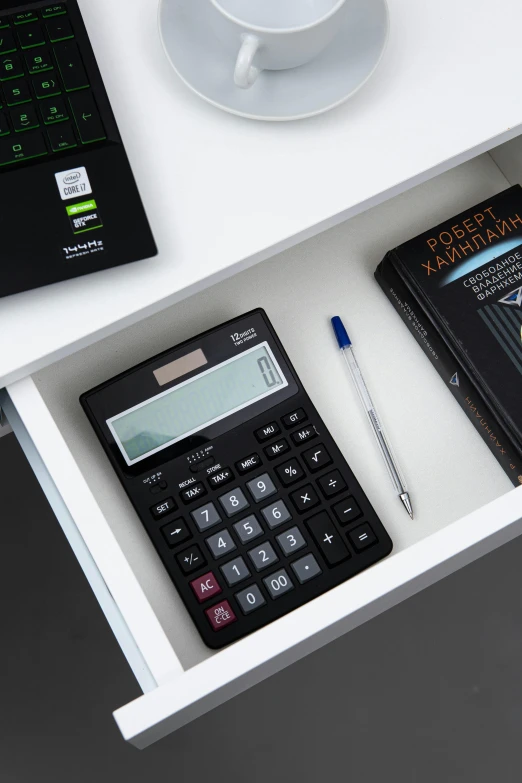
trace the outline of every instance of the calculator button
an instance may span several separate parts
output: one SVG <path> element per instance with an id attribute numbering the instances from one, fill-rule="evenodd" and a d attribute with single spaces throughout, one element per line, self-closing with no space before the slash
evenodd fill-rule
<path id="1" fill-rule="evenodd" d="M 29 102 L 32 100 L 28 84 L 25 80 L 14 80 L 4 85 L 4 93 L 6 100 L 7 106 L 13 106 Z"/>
<path id="2" fill-rule="evenodd" d="M 58 64 L 59 70 L 65 86 L 65 90 L 69 92 L 88 87 L 90 86 L 84 67 L 78 46 L 74 41 L 70 42 L 59 43 L 54 46 L 54 51 Z"/>
<path id="3" fill-rule="evenodd" d="M 5 81 L 20 77 L 24 75 L 24 70 L 19 56 L 15 54 L 11 54 L 9 55 L 0 57 L 0 81 Z"/>
<path id="4" fill-rule="evenodd" d="M 83 144 L 87 144 L 97 142 L 106 139 L 106 135 L 94 98 L 90 92 L 80 92 L 69 97 L 69 101 L 71 106 L 81 140 Z"/>
<path id="5" fill-rule="evenodd" d="M 17 14 L 12 17 L 13 21 L 16 26 L 30 22 L 34 22 L 38 20 L 38 14 L 33 11 L 30 11 Z"/>
<path id="6" fill-rule="evenodd" d="M 335 565 L 348 558 L 350 554 L 340 534 L 337 530 L 326 512 L 322 512 L 306 521 L 307 526 L 315 541 L 329 565 Z"/>
<path id="7" fill-rule="evenodd" d="M 191 512 L 191 516 L 200 532 L 202 532 L 208 529 L 217 523 L 221 522 L 221 518 L 214 504 L 212 503 L 207 503 L 207 504 L 198 508 Z"/>
<path id="8" fill-rule="evenodd" d="M 274 459 L 287 452 L 290 448 L 287 440 L 283 438 L 275 443 L 265 448 L 264 452 L 268 459 L 270 460 Z"/>
<path id="9" fill-rule="evenodd" d="M 55 96 L 61 94 L 61 89 L 55 71 L 50 71 L 42 75 L 34 78 L 32 80 L 33 87 L 37 98 L 42 99 Z"/>
<path id="10" fill-rule="evenodd" d="M 250 572 L 245 562 L 242 557 L 238 557 L 221 566 L 220 569 L 228 585 L 232 586 L 250 576 Z"/>
<path id="11" fill-rule="evenodd" d="M 332 463 L 332 459 L 323 444 L 317 444 L 315 447 L 304 452 L 301 455 L 310 471 L 315 472 Z"/>
<path id="12" fill-rule="evenodd" d="M 243 459 L 236 463 L 236 468 L 241 475 L 251 471 L 261 465 L 261 460 L 258 454 L 253 454 L 248 457 Z"/>
<path id="13" fill-rule="evenodd" d="M 209 598 L 222 592 L 222 589 L 216 579 L 212 572 L 208 572 L 189 583 L 194 592 L 198 601 L 201 603 L 209 599 Z"/>
<path id="14" fill-rule="evenodd" d="M 306 542 L 299 529 L 297 526 L 296 526 L 277 536 L 276 539 L 284 554 L 289 555 L 296 551 L 297 551 L 306 546 Z"/>
<path id="15" fill-rule="evenodd" d="M 300 583 L 302 584 L 319 575 L 322 573 L 321 569 L 316 559 L 312 554 L 309 554 L 292 563 L 292 567 Z"/>
<path id="16" fill-rule="evenodd" d="M 299 445 L 317 436 L 316 429 L 310 426 L 291 434 L 291 437 L 295 445 Z"/>
<path id="17" fill-rule="evenodd" d="M 266 604 L 266 602 L 259 588 L 255 583 L 253 585 L 236 594 L 235 597 L 239 604 L 243 613 L 248 614 Z"/>
<path id="18" fill-rule="evenodd" d="M 234 476 L 232 472 L 229 468 L 226 468 L 213 475 L 209 478 L 209 483 L 212 488 L 216 488 L 222 485 L 227 483 L 232 480 Z"/>
<path id="19" fill-rule="evenodd" d="M 203 459 L 201 459 L 197 462 L 190 465 L 189 468 L 192 473 L 197 473 L 211 466 L 215 463 L 215 456 L 210 456 Z"/>
<path id="20" fill-rule="evenodd" d="M 177 505 L 171 496 L 165 500 L 151 507 L 150 510 L 152 515 L 155 519 L 159 519 L 172 511 L 177 509 Z"/>
<path id="21" fill-rule="evenodd" d="M 369 524 L 366 523 L 359 526 L 353 530 L 348 534 L 348 537 L 355 549 L 359 552 L 374 544 L 378 540 Z"/>
<path id="22" fill-rule="evenodd" d="M 45 38 L 43 30 L 39 24 L 35 24 L 25 28 L 19 28 L 17 31 L 17 36 L 22 49 L 29 49 L 40 46 L 45 44 Z"/>
<path id="23" fill-rule="evenodd" d="M 249 551 L 248 554 L 257 571 L 260 571 L 268 567 L 274 563 L 279 559 L 272 546 L 269 542 L 264 542 L 264 543 Z"/>
<path id="24" fill-rule="evenodd" d="M 300 408 L 283 417 L 282 421 L 284 425 L 287 429 L 299 424 L 307 419 L 307 417 L 303 409 Z"/>
<path id="25" fill-rule="evenodd" d="M 346 483 L 338 470 L 335 470 L 322 477 L 317 481 L 322 493 L 325 498 L 329 498 L 334 496 L 347 489 Z"/>
<path id="26" fill-rule="evenodd" d="M 26 107 L 25 106 L 19 109 L 15 109 L 10 112 L 11 121 L 15 131 L 18 133 L 39 127 L 39 121 L 35 110 L 32 106 Z"/>
<path id="27" fill-rule="evenodd" d="M 30 133 L 21 135 L 19 138 L 0 139 L 0 166 L 3 166 L 27 160 L 48 154 L 46 146 L 43 137 L 41 133 Z"/>
<path id="28" fill-rule="evenodd" d="M 278 492 L 267 472 L 250 481 L 247 483 L 247 487 L 255 502 L 259 502 L 264 499 Z"/>
<path id="29" fill-rule="evenodd" d="M 5 136 L 10 134 L 10 129 L 7 120 L 7 118 L 4 112 L 0 111 L 0 137 Z"/>
<path id="30" fill-rule="evenodd" d="M 228 517 L 230 517 L 242 511 L 249 506 L 249 503 L 241 489 L 237 487 L 237 488 L 231 490 L 227 493 L 219 497 L 219 501 Z"/>
<path id="31" fill-rule="evenodd" d="M 11 53 L 17 50 L 17 46 L 13 34 L 10 30 L 6 30 L 0 34 L 0 54 L 3 55 Z"/>
<path id="32" fill-rule="evenodd" d="M 228 601 L 225 600 L 206 610 L 205 613 L 212 627 L 217 632 L 237 619 Z"/>
<path id="33" fill-rule="evenodd" d="M 287 592 L 293 589 L 294 586 L 285 569 L 280 569 L 280 570 L 263 579 L 263 581 L 272 599 L 276 599 Z"/>
<path id="34" fill-rule="evenodd" d="M 217 559 L 236 549 L 236 545 L 233 540 L 228 530 L 224 529 L 223 530 L 206 539 L 207 545 L 215 558 Z"/>
<path id="35" fill-rule="evenodd" d="M 333 511 L 339 521 L 343 525 L 348 524 L 358 518 L 362 512 L 353 497 L 350 496 L 333 506 Z"/>
<path id="36" fill-rule="evenodd" d="M 288 486 L 300 480 L 305 474 L 300 464 L 295 457 L 287 462 L 277 467 L 275 471 L 284 487 Z"/>
<path id="37" fill-rule="evenodd" d="M 184 573 L 189 573 L 203 567 L 207 562 L 200 549 L 197 545 L 193 545 L 177 555 L 176 559 Z"/>
<path id="38" fill-rule="evenodd" d="M 262 509 L 261 512 L 271 530 L 286 522 L 292 519 L 292 517 L 285 504 L 281 499 Z"/>
<path id="39" fill-rule="evenodd" d="M 272 422 L 266 425 L 255 431 L 255 436 L 259 442 L 263 442 L 267 440 L 280 434 L 281 430 L 279 426 L 276 422 Z"/>
<path id="40" fill-rule="evenodd" d="M 243 520 L 234 524 L 234 528 L 242 543 L 245 543 L 258 537 L 258 536 L 262 535 L 263 531 L 259 523 L 254 515 L 251 515 Z"/>
<path id="41" fill-rule="evenodd" d="M 291 494 L 290 497 L 297 510 L 302 513 L 305 512 L 319 504 L 320 500 L 312 485 L 308 484 Z"/>
<path id="42" fill-rule="evenodd" d="M 62 19 L 56 18 L 46 22 L 46 28 L 51 42 L 53 43 L 74 38 L 74 34 L 71 25 L 67 19 Z"/>
<path id="43" fill-rule="evenodd" d="M 170 547 L 174 547 L 192 537 L 192 535 L 183 519 L 178 519 L 161 528 L 162 533 L 167 543 Z"/>
<path id="44" fill-rule="evenodd" d="M 67 12 L 63 3 L 59 3 L 57 4 L 53 4 L 41 9 L 42 18 L 46 19 L 52 17 L 66 14 Z"/>
<path id="45" fill-rule="evenodd" d="M 182 499 L 184 503 L 190 503 L 207 493 L 205 486 L 202 482 L 197 482 L 192 484 L 180 493 Z"/>

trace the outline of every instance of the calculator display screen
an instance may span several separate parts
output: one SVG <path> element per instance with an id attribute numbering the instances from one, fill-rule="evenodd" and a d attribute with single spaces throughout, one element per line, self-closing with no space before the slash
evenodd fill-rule
<path id="1" fill-rule="evenodd" d="M 288 383 L 266 341 L 201 373 L 107 420 L 107 424 L 128 465 L 139 461 L 287 386 Z"/>

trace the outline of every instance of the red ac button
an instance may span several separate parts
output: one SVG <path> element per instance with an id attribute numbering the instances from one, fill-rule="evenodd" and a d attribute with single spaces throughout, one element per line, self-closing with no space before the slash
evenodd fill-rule
<path id="1" fill-rule="evenodd" d="M 209 572 L 191 582 L 189 582 L 199 602 L 201 603 L 205 601 L 209 598 L 222 592 L 222 590 L 212 572 Z"/>

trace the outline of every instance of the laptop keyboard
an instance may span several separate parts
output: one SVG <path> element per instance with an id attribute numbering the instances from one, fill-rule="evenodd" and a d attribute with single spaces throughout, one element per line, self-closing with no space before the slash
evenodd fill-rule
<path id="1" fill-rule="evenodd" d="M 81 52 L 65 3 L 56 3 L 25 12 L 0 16 L 0 169 L 45 156 L 60 154 L 76 148 L 104 141 L 106 134 L 83 61 Z"/>

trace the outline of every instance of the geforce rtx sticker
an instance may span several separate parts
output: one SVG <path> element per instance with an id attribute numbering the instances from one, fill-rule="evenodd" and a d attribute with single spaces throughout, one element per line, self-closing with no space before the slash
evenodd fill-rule
<path id="1" fill-rule="evenodd" d="M 92 188 L 85 167 L 78 167 L 69 170 L 56 173 L 55 176 L 60 194 L 62 200 L 67 200 L 92 193 Z"/>

